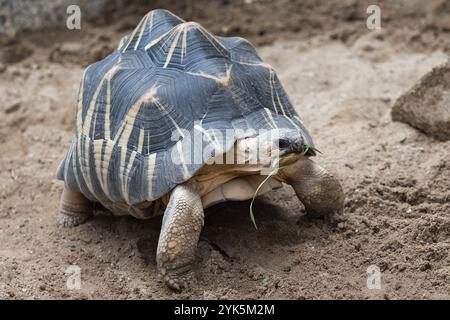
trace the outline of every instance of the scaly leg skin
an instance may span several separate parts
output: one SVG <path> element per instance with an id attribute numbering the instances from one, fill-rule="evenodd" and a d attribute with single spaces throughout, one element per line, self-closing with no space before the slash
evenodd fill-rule
<path id="1" fill-rule="evenodd" d="M 204 222 L 204 216 L 202 203 L 198 194 L 189 187 L 185 185 L 178 185 L 172 192 L 168 205 L 164 213 L 157 251 L 157 260 L 158 272 L 168 287 L 176 290 L 189 289 L 195 282 L 195 276 L 193 268 L 197 245 Z"/>
<path id="2" fill-rule="evenodd" d="M 58 225 L 62 227 L 69 228 L 77 226 L 84 223 L 93 217 L 93 203 L 90 201 L 80 193 L 76 192 L 65 186 L 61 197 L 60 204 L 60 213 L 58 219 Z"/>
<path id="3" fill-rule="evenodd" d="M 304 204 L 307 215 L 314 218 L 324 218 L 333 224 L 338 221 L 342 216 L 344 204 L 344 194 L 340 182 L 326 170 L 306 157 L 302 157 L 301 159 L 281 170 L 280 175 L 284 181 L 291 185 L 300 201 Z"/>

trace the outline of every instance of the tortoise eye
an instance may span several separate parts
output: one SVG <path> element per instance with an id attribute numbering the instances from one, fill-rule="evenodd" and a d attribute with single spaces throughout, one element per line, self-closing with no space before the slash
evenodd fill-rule
<path id="1" fill-rule="evenodd" d="M 279 148 L 284 149 L 289 147 L 290 145 L 289 141 L 286 139 L 279 139 L 278 144 Z"/>

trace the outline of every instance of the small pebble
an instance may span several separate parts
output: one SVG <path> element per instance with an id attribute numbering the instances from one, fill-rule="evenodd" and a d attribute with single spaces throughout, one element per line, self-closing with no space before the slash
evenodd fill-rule
<path id="1" fill-rule="evenodd" d="M 21 106 L 21 102 L 16 102 L 12 104 L 5 109 L 5 113 L 8 114 L 15 112 L 19 110 Z"/>
<path id="2" fill-rule="evenodd" d="M 287 273 L 289 273 L 291 270 L 291 266 L 285 266 L 284 268 L 283 266 L 283 271 Z"/>
<path id="3" fill-rule="evenodd" d="M 421 271 L 425 271 L 431 269 L 431 264 L 428 262 L 424 263 L 419 267 L 420 272 Z"/>

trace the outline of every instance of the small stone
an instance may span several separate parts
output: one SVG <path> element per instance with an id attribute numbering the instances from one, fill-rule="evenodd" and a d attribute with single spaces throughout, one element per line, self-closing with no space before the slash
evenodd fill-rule
<path id="1" fill-rule="evenodd" d="M 421 264 L 419 268 L 420 271 L 425 271 L 431 269 L 432 266 L 431 265 L 429 262 L 424 262 L 426 263 Z"/>
<path id="2" fill-rule="evenodd" d="M 8 114 L 13 113 L 19 110 L 21 106 L 21 102 L 16 102 L 12 104 L 5 109 L 5 113 Z"/>
<path id="3" fill-rule="evenodd" d="M 64 42 L 60 47 L 61 51 L 65 52 L 66 53 L 78 54 L 79 53 L 82 51 L 83 46 L 81 43 L 75 42 Z"/>
<path id="4" fill-rule="evenodd" d="M 406 269 L 406 265 L 404 264 L 399 264 L 395 265 L 395 268 L 400 272 L 404 272 Z"/>
<path id="5" fill-rule="evenodd" d="M 392 109 L 391 114 L 393 121 L 398 121 L 406 123 L 430 135 L 439 140 L 450 140 L 450 106 L 450 62 L 435 68 L 425 75 L 421 79 L 415 86 L 400 97 L 395 103 Z"/>

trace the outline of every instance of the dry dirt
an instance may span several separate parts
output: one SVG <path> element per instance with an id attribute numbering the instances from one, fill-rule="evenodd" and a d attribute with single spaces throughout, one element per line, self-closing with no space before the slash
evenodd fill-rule
<path id="1" fill-rule="evenodd" d="M 398 18 L 406 24 L 400 28 L 393 12 L 381 31 L 370 31 L 365 26 L 365 8 L 360 4 L 351 6 L 353 14 L 348 14 L 348 7 L 321 3 L 316 7 L 306 0 L 302 8 L 264 6 L 259 2 L 214 1 L 204 8 L 177 6 L 171 2 L 164 6 L 187 18 L 193 17 L 217 33 L 249 36 L 259 47 L 260 55 L 278 70 L 279 77 L 323 154 L 315 159 L 340 177 L 346 194 L 345 221 L 336 227 L 305 218 L 303 207 L 295 198 L 293 191 L 286 187 L 258 200 L 254 208 L 259 229 L 255 230 L 249 218 L 249 203 L 225 203 L 209 209 L 198 251 L 198 286 L 191 291 L 179 294 L 169 291 L 156 277 L 155 254 L 161 218 L 141 222 L 131 217 L 115 218 L 101 214 L 94 220 L 73 229 L 60 229 L 55 225 L 62 183 L 55 180 L 55 171 L 67 148 L 74 128 L 76 95 L 83 67 L 105 55 L 137 21 L 142 9 L 138 7 L 124 17 L 90 25 L 77 32 L 51 30 L 10 41 L 1 48 L 0 84 L 0 298 L 104 298 L 108 299 L 237 298 L 279 298 L 296 299 L 329 298 L 397 299 L 404 298 L 450 299 L 450 141 L 439 142 L 404 124 L 391 121 L 390 111 L 395 100 L 435 66 L 448 60 L 450 29 L 408 12 Z M 73 292 L 66 288 L 66 267 L 75 264 L 81 268 L 82 288 Z M 376 264 L 382 271 L 380 291 L 366 288 L 367 268 Z M 299 24 L 285 19 L 295 8 Z M 438 14 L 427 7 L 427 14 L 435 15 L 438 23 Z M 224 22 L 230 13 L 237 19 Z M 446 1 L 430 1 L 436 7 Z M 254 31 L 264 26 L 266 31 Z"/>

